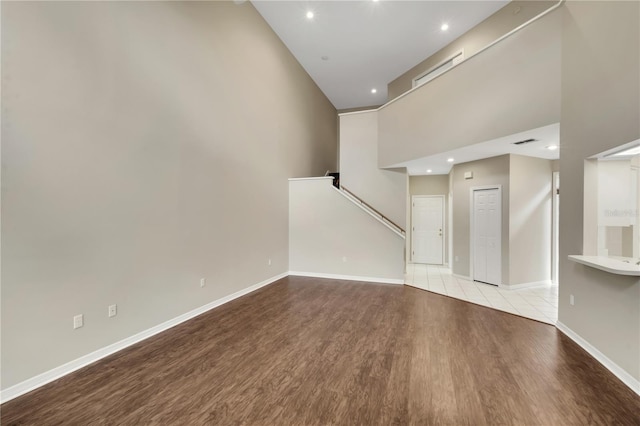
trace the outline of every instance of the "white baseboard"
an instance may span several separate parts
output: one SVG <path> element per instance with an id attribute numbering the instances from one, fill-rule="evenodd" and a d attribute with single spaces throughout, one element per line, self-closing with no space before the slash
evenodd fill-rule
<path id="1" fill-rule="evenodd" d="M 636 379 L 602 353 L 583 338 L 568 327 L 559 321 L 556 324 L 556 328 L 571 339 L 580 346 L 611 372 L 638 395 L 640 395 L 640 381 Z"/>
<path id="2" fill-rule="evenodd" d="M 290 271 L 288 275 L 295 276 L 311 277 L 322 278 L 335 279 L 340 280 L 361 281 L 378 283 L 391 284 L 404 284 L 404 279 L 378 278 L 380 277 L 369 277 L 346 275 L 332 274 L 309 272 Z"/>
<path id="3" fill-rule="evenodd" d="M 511 290 L 530 288 L 544 286 L 548 286 L 553 284 L 551 280 L 544 280 L 542 281 L 532 282 L 509 285 L 501 284 L 500 283 L 499 288 L 504 289 L 513 289 Z"/>
<path id="4" fill-rule="evenodd" d="M 8 388 L 0 391 L 0 404 L 22 395 L 95 362 L 103 358 L 173 327 L 215 308 L 272 283 L 289 275 L 285 272 L 256 284 L 202 306 L 151 328 L 100 349 L 24 381 Z"/>

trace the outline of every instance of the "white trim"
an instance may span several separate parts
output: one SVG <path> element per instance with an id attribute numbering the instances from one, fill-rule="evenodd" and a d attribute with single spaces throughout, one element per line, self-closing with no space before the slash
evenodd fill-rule
<path id="1" fill-rule="evenodd" d="M 553 284 L 552 280 L 542 280 L 542 281 L 523 283 L 511 285 L 500 284 L 498 288 L 504 289 L 508 289 L 506 290 L 513 289 L 511 290 L 530 288 L 535 287 L 548 286 L 553 285 Z"/>
<path id="2" fill-rule="evenodd" d="M 308 177 L 294 178 L 290 178 L 287 180 L 292 181 L 298 181 L 317 180 L 331 180 L 335 179 L 331 176 L 322 176 L 320 177 Z"/>
<path id="3" fill-rule="evenodd" d="M 405 283 L 403 279 L 381 278 L 377 277 L 369 277 L 348 275 L 334 274 L 321 273 L 311 272 L 289 271 L 289 275 L 294 276 L 308 277 L 323 278 L 341 280 L 357 281 L 366 282 L 389 284 L 398 284 L 402 285 Z"/>
<path id="4" fill-rule="evenodd" d="M 448 252 L 447 256 L 448 266 L 453 270 L 454 265 L 453 242 L 454 225 L 453 220 L 453 194 L 451 190 L 449 190 L 448 197 L 448 204 L 447 208 L 448 220 Z M 451 179 L 449 179 L 449 187 L 451 182 Z"/>
<path id="5" fill-rule="evenodd" d="M 442 263 L 433 265 L 444 266 L 446 255 L 445 257 L 446 219 L 446 214 L 445 216 L 446 208 L 446 195 L 411 195 L 411 221 L 410 225 L 411 229 L 409 231 L 411 234 L 411 246 L 410 248 L 411 254 L 410 258 L 413 263 L 413 254 L 414 250 L 413 247 L 415 239 L 413 234 L 414 230 L 414 226 L 413 226 L 415 218 L 414 211 L 414 203 L 416 198 L 440 198 L 442 201 L 442 227 L 441 231 L 442 235 L 442 250 L 441 248 Z"/>
<path id="6" fill-rule="evenodd" d="M 551 269 L 552 271 L 551 278 L 554 284 L 558 285 L 559 269 L 559 219 L 559 177 L 560 179 L 559 171 L 552 172 L 552 244 Z"/>
<path id="7" fill-rule="evenodd" d="M 474 278 L 474 271 L 473 264 L 474 266 L 475 246 L 474 234 L 475 226 L 475 205 L 474 192 L 478 191 L 498 189 L 498 193 L 500 209 L 498 209 L 500 228 L 500 236 L 499 240 L 500 250 L 499 264 L 500 272 L 500 283 L 487 283 L 495 285 L 502 286 L 505 278 L 502 275 L 502 250 L 503 224 L 502 205 L 503 201 L 502 186 L 501 184 L 496 184 L 494 185 L 490 185 L 474 186 L 470 188 L 470 222 L 469 243 L 470 253 L 469 268 L 471 280 Z"/>
<path id="8" fill-rule="evenodd" d="M 112 344 L 45 372 L 8 388 L 0 391 L 0 403 L 4 403 L 62 377 L 132 345 L 169 329 L 219 306 L 257 290 L 289 275 L 285 272 L 256 284 L 214 301 L 167 321 Z"/>
<path id="9" fill-rule="evenodd" d="M 343 113 L 339 113 L 338 115 L 339 117 L 351 115 L 360 114 L 364 113 L 377 112 L 378 111 L 380 107 L 376 108 L 370 109 L 365 110 L 355 111 Z"/>
<path id="10" fill-rule="evenodd" d="M 640 381 L 636 379 L 601 352 L 578 334 L 559 321 L 556 321 L 556 328 L 576 343 L 592 356 L 626 385 L 637 394 L 640 395 Z"/>

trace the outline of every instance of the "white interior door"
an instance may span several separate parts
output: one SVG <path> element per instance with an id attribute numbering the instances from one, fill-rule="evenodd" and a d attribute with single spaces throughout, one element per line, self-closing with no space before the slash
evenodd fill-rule
<path id="1" fill-rule="evenodd" d="M 473 239 L 471 243 L 473 247 L 473 280 L 497 285 L 501 284 L 501 201 L 500 190 L 496 188 L 473 190 L 473 204 L 472 208 L 473 218 Z"/>
<path id="2" fill-rule="evenodd" d="M 443 217 L 444 209 L 444 196 L 414 196 L 412 206 L 412 260 L 414 263 L 443 264 L 444 221 Z"/>

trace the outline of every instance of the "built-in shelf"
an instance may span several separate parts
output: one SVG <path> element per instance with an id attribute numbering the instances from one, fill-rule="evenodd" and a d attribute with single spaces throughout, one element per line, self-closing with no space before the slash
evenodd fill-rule
<path id="1" fill-rule="evenodd" d="M 568 255 L 569 260 L 591 267 L 605 271 L 614 274 L 630 276 L 640 276 L 640 266 L 633 262 L 628 263 L 624 261 L 612 258 L 599 256 Z"/>

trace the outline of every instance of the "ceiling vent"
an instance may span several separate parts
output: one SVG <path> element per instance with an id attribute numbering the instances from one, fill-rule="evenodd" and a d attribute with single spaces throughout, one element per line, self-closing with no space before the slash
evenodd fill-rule
<path id="1" fill-rule="evenodd" d="M 521 145 L 537 141 L 537 139 L 531 138 L 529 139 L 528 139 L 512 143 L 515 145 Z"/>

